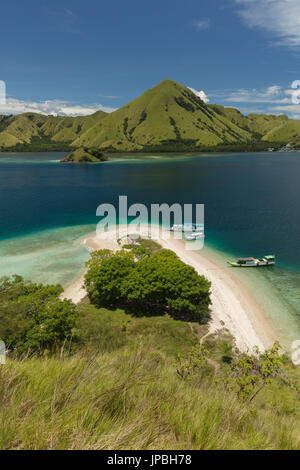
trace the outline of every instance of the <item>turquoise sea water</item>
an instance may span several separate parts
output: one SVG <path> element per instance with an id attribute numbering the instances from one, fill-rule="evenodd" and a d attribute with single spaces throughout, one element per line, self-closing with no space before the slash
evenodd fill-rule
<path id="1" fill-rule="evenodd" d="M 276 267 L 237 273 L 244 278 L 260 302 L 264 303 L 274 324 L 287 339 L 300 339 L 300 153 L 285 153 L 255 153 L 190 156 L 150 155 L 121 160 L 117 157 L 104 164 L 76 166 L 59 164 L 62 153 L 48 153 L 0 154 L 0 275 L 18 273 L 34 280 L 45 282 L 60 282 L 66 285 L 82 271 L 88 253 L 80 241 L 89 233 L 94 231 L 97 222 L 96 209 L 99 204 L 110 202 L 117 206 L 119 195 L 127 195 L 129 204 L 140 202 L 148 206 L 152 203 L 205 203 L 206 243 L 230 257 L 243 256 L 259 256 L 276 253 L 278 262 Z"/>

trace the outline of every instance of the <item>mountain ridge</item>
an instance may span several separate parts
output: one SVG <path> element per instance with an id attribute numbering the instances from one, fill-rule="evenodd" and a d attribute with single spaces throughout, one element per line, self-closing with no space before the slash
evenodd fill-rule
<path id="1" fill-rule="evenodd" d="M 47 148 L 76 148 L 84 146 L 95 147 L 110 151 L 146 151 L 155 148 L 168 149 L 173 148 L 177 149 L 197 150 L 222 146 L 260 144 L 265 146 L 269 143 L 290 143 L 294 145 L 300 145 L 300 121 L 295 121 L 284 115 L 249 114 L 245 116 L 237 109 L 214 104 L 207 104 L 190 89 L 170 79 L 165 79 L 126 105 L 109 114 L 100 110 L 88 116 L 69 117 L 65 116 L 48 116 L 36 113 L 25 113 L 13 116 L 0 115 L 0 150 L 29 148 L 29 150 L 39 146 Z"/>

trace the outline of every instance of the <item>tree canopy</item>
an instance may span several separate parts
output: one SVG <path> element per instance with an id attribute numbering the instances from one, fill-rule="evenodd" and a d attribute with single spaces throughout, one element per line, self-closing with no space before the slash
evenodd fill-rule
<path id="1" fill-rule="evenodd" d="M 36 351 L 41 351 L 47 349 L 52 350 L 62 345 L 72 334 L 72 330 L 76 322 L 76 307 L 71 301 L 65 300 L 60 300 L 59 297 L 63 290 L 60 285 L 48 285 L 36 284 L 25 280 L 20 276 L 15 276 L 12 278 L 2 278 L 0 281 L 0 337 L 6 344 L 9 349 L 16 349 L 19 353 L 27 350 Z"/>
<path id="2" fill-rule="evenodd" d="M 106 250 L 101 250 L 94 253 L 91 260 L 88 264 L 89 269 L 85 278 L 85 283 L 91 302 L 99 306 L 111 306 L 127 308 L 137 313 L 150 315 L 168 313 L 173 316 L 187 317 L 192 315 L 198 318 L 208 313 L 210 302 L 210 282 L 196 272 L 194 268 L 184 263 L 171 250 L 161 250 L 151 255 L 136 258 L 133 252 L 127 252 L 123 250 L 115 254 Z"/>

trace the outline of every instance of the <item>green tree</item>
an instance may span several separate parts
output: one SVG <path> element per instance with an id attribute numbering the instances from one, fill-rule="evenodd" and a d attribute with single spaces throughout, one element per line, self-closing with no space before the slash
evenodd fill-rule
<path id="1" fill-rule="evenodd" d="M 122 284 L 122 294 L 138 309 L 160 313 L 167 312 L 173 315 L 185 317 L 189 315 L 198 317 L 208 314 L 208 310 L 210 303 L 210 283 L 203 276 L 199 276 L 194 268 L 182 262 L 172 251 L 166 250 L 162 250 L 150 257 L 143 258 L 136 263 L 135 267 Z"/>
<path id="2" fill-rule="evenodd" d="M 108 250 L 100 250 L 95 253 L 90 263 L 88 272 L 85 276 L 85 285 L 91 302 L 99 306 L 109 306 L 118 305 L 124 301 L 121 287 L 123 281 L 134 268 L 135 264 L 134 261 L 133 254 L 122 250 L 114 254 L 112 252 L 108 253 Z"/>
<path id="3" fill-rule="evenodd" d="M 77 313 L 75 305 L 70 301 L 66 300 L 62 301 L 59 297 L 63 290 L 60 285 L 53 286 L 49 285 L 36 284 L 25 280 L 19 276 L 14 276 L 12 279 L 4 278 L 0 281 L 0 337 L 3 339 L 10 349 L 14 349 L 18 352 L 23 352 L 29 349 L 32 351 L 41 351 L 45 349 L 54 349 L 61 346 L 65 340 L 71 337 L 73 329 L 76 323 Z"/>
<path id="4" fill-rule="evenodd" d="M 134 257 L 136 253 L 121 251 L 115 254 L 109 254 L 108 250 L 95 253 L 88 264 L 89 269 L 85 277 L 85 283 L 91 302 L 99 306 L 122 306 L 140 314 L 162 314 L 166 313 L 183 318 L 199 318 L 203 315 L 207 315 L 210 303 L 210 283 L 203 276 L 199 276 L 195 270 L 181 261 L 171 250 L 161 250 L 151 255 L 147 251 L 147 256 L 143 256 L 135 262 Z"/>
<path id="5" fill-rule="evenodd" d="M 113 253 L 111 250 L 107 249 L 103 249 L 101 250 L 93 251 L 91 254 L 90 258 L 86 263 L 87 268 L 89 269 L 93 267 L 98 266 L 106 259 L 110 258 L 111 257 Z"/>

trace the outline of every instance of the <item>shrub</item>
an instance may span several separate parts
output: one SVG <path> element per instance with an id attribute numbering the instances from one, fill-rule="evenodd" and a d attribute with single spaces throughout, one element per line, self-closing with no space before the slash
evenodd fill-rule
<path id="1" fill-rule="evenodd" d="M 76 322 L 76 306 L 67 300 L 60 300 L 59 297 L 63 290 L 60 285 L 53 286 L 49 285 L 44 286 L 26 281 L 20 276 L 15 276 L 11 279 L 7 278 L 0 279 L 0 336 L 9 348 L 21 353 L 29 349 L 35 352 L 47 349 L 54 349 L 61 346 L 72 334 L 72 330 Z"/>

